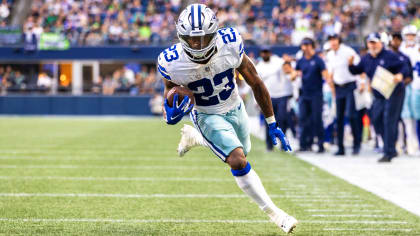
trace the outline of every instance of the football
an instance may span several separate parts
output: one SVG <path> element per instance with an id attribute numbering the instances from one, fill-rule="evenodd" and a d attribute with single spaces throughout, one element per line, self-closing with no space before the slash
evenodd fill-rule
<path id="1" fill-rule="evenodd" d="M 195 102 L 194 97 L 192 91 L 184 87 L 179 86 L 175 86 L 177 87 L 174 87 L 168 92 L 167 97 L 168 101 L 168 105 L 172 107 L 175 94 L 178 94 L 178 104 L 180 104 L 184 98 L 184 96 L 188 96 L 191 100 L 191 104 Z"/>

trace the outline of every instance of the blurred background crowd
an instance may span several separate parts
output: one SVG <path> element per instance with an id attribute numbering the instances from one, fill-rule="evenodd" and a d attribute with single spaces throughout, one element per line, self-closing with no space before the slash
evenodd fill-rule
<path id="1" fill-rule="evenodd" d="M 170 44 L 176 41 L 175 20 L 180 12 L 182 0 L 158 0 L 154 1 L 140 0 L 33 0 L 30 7 L 26 13 L 22 30 L 26 33 L 33 33 L 38 39 L 43 32 L 55 32 L 65 35 L 71 45 L 126 45 L 149 44 L 153 45 Z M 336 1 L 284 0 L 211 0 L 201 2 L 206 4 L 216 12 L 221 26 L 237 27 L 245 40 L 249 44 L 265 44 L 298 45 L 303 37 L 308 36 L 322 42 L 326 40 L 328 34 L 340 31 L 346 43 L 355 44 L 359 39 L 361 23 L 366 17 L 372 6 L 368 0 L 340 0 Z M 378 30 L 387 32 L 400 31 L 404 25 L 413 24 L 420 28 L 420 9 L 407 0 L 390 0 L 385 7 L 384 13 L 377 24 Z M 11 12 L 14 5 L 14 0 L 3 0 L 0 6 L 0 26 L 9 26 Z"/>

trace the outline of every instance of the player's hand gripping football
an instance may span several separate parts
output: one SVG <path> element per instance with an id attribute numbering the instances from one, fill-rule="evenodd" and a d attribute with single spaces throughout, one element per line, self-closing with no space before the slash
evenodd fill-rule
<path id="1" fill-rule="evenodd" d="M 276 122 L 275 122 L 268 125 L 269 127 L 269 135 L 274 145 L 277 145 L 277 140 L 275 139 L 279 138 L 281 142 L 282 149 L 285 151 L 292 151 L 291 147 L 285 135 L 281 129 L 277 126 Z"/>
<path id="2" fill-rule="evenodd" d="M 166 114 L 165 119 L 167 123 L 168 124 L 172 125 L 176 124 L 181 120 L 183 116 L 191 111 L 194 105 L 188 96 L 184 96 L 184 97 L 182 101 L 178 106 L 178 94 L 175 94 L 174 97 L 172 107 L 168 105 L 168 99 L 166 98 L 164 102 L 164 106 Z"/>

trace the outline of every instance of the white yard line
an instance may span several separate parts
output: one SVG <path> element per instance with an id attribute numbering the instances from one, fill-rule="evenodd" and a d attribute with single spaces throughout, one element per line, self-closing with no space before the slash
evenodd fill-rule
<path id="1" fill-rule="evenodd" d="M 365 208 L 369 207 L 369 208 L 373 207 L 377 207 L 371 204 L 356 204 L 348 203 L 350 204 L 345 203 L 337 204 L 328 203 L 327 207 L 361 207 Z M 297 205 L 305 207 L 317 206 L 320 204 L 308 203 L 297 203 Z M 347 212 L 347 209 L 346 210 Z"/>
<path id="2" fill-rule="evenodd" d="M 306 212 L 359 212 L 372 213 L 383 212 L 383 210 L 357 210 L 341 209 L 305 209 Z"/>
<path id="3" fill-rule="evenodd" d="M 394 216 L 390 215 L 386 215 L 368 214 L 333 214 L 329 215 L 323 214 L 315 214 L 310 216 L 315 217 L 358 217 L 375 218 L 391 218 Z"/>
<path id="4" fill-rule="evenodd" d="M 107 165 L 108 166 L 100 165 L 0 165 L 0 169 L 17 169 L 21 168 L 26 169 L 130 169 L 153 170 L 224 170 L 228 168 L 221 166 L 189 166 L 181 165 L 176 166 L 172 165 L 163 166 L 151 165 L 150 166 L 146 165 Z"/>
<path id="5" fill-rule="evenodd" d="M 409 228 L 352 228 L 325 228 L 322 230 L 327 231 L 398 231 L 409 232 L 413 230 Z"/>
<path id="6" fill-rule="evenodd" d="M 119 198 L 247 198 L 248 196 L 244 194 L 117 194 L 95 193 L 0 193 L 0 197 L 96 197 Z M 284 195 L 274 194 L 269 196 L 272 198 L 279 198 L 296 199 L 300 201 L 304 201 L 308 199 L 312 200 L 312 198 L 321 198 L 325 201 L 329 202 L 342 201 L 339 199 L 331 199 L 335 196 L 321 195 Z M 330 199 L 325 199 L 329 197 Z"/>
<path id="7" fill-rule="evenodd" d="M 0 218 L 0 221 L 19 222 L 84 222 L 107 223 L 272 223 L 268 220 L 252 220 L 230 219 L 217 219 L 213 220 L 207 219 L 109 219 L 97 218 L 73 218 L 51 219 L 29 218 Z M 338 221 L 331 221 L 309 220 L 303 220 L 299 222 L 313 224 L 408 224 L 404 221 L 362 221 L 358 220 Z M 333 228 L 327 228 L 326 230 L 333 230 Z M 363 231 L 364 227 L 357 230 Z"/>

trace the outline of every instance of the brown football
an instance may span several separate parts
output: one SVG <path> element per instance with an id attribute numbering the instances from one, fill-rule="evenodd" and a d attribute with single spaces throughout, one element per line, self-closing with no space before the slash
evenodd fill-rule
<path id="1" fill-rule="evenodd" d="M 178 86 L 174 86 L 167 94 L 168 104 L 171 108 L 173 104 L 174 95 L 177 94 L 178 94 L 178 104 L 180 104 L 185 96 L 187 96 L 191 99 L 191 103 L 194 103 L 195 101 L 192 91 L 184 87 Z"/>

